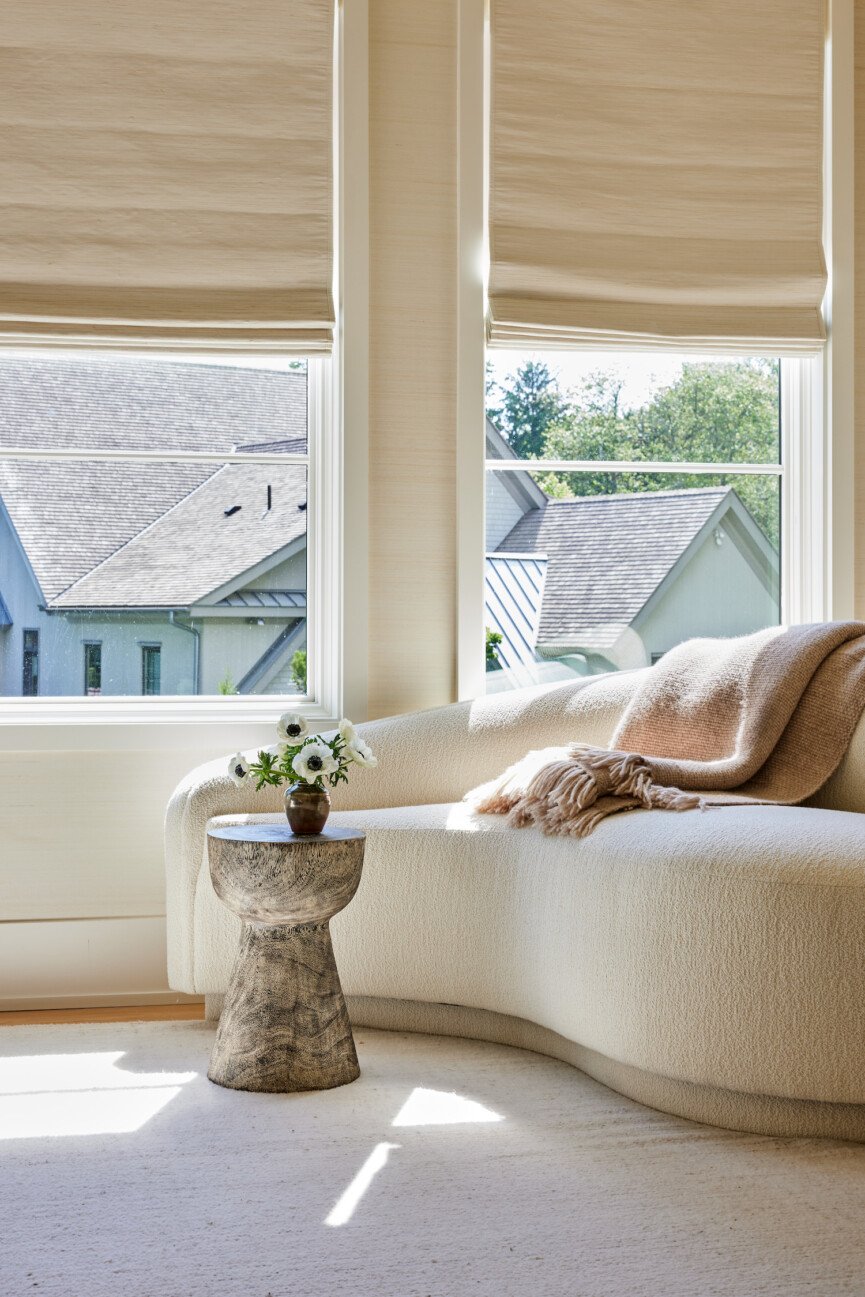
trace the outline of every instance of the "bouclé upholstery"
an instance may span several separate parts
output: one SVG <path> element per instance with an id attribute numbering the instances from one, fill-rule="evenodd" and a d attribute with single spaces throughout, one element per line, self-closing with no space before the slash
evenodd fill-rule
<path id="1" fill-rule="evenodd" d="M 341 977 L 355 1023 L 480 1036 L 558 1054 L 639 1100 L 700 1120 L 785 1134 L 830 1134 L 865 1139 L 865 726 L 859 726 L 840 769 L 809 807 L 716 807 L 700 812 L 636 811 L 610 818 L 587 839 L 548 838 L 534 828 L 510 829 L 501 816 L 478 816 L 460 802 L 463 794 L 533 748 L 576 740 L 606 745 L 641 672 L 510 694 L 366 725 L 361 730 L 381 758 L 378 770 L 358 770 L 334 799 L 333 823 L 356 825 L 368 834 L 363 880 L 353 903 L 332 922 L 333 940 Z M 166 821 L 170 982 L 176 990 L 216 997 L 225 990 L 238 938 L 238 923 L 213 895 L 204 853 L 207 824 L 224 818 L 284 820 L 279 790 L 235 789 L 221 761 L 192 772 L 173 796 Z"/>

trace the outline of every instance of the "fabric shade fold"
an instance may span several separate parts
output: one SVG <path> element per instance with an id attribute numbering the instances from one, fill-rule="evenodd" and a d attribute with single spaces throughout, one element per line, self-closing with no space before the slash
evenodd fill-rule
<path id="1" fill-rule="evenodd" d="M 509 346 L 550 346 L 631 339 L 652 344 L 778 343 L 784 351 L 811 348 L 824 337 L 821 303 L 827 281 L 822 241 L 822 116 L 824 36 L 824 0 L 706 0 L 697 5 L 681 0 L 549 0 L 491 0 L 490 240 L 489 331 L 491 343 Z"/>
<path id="2" fill-rule="evenodd" d="M 333 7 L 331 0 L 258 0 L 250 8 L 219 0 L 42 0 L 36 5 L 5 5 L 0 37 L 0 336 L 13 342 L 319 351 L 330 349 L 334 320 L 332 289 Z"/>

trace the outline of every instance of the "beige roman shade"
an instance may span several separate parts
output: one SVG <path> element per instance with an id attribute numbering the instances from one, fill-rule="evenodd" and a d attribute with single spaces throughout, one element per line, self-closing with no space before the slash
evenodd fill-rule
<path id="1" fill-rule="evenodd" d="M 333 0 L 29 0 L 0 0 L 0 340 L 312 350 L 328 350 L 333 332 L 332 262 Z"/>
<path id="2" fill-rule="evenodd" d="M 679 344 L 771 341 L 792 349 L 821 340 L 825 264 L 822 246 L 822 79 L 825 9 L 820 0 L 491 0 L 490 339 L 501 345 L 555 345 L 620 338 Z"/>

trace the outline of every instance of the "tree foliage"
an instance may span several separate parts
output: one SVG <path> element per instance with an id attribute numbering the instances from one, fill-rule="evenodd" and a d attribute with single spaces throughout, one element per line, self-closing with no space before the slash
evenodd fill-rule
<path id="1" fill-rule="evenodd" d="M 557 379 L 543 362 L 528 361 L 515 372 L 512 381 L 502 386 L 489 377 L 488 366 L 487 401 L 488 413 L 518 458 L 536 458 L 543 454 L 547 432 L 567 416 L 569 404 L 560 391 Z"/>
<path id="2" fill-rule="evenodd" d="M 530 361 L 515 373 L 512 381 L 498 388 L 498 413 L 506 422 L 501 428 L 516 453 L 522 457 L 591 460 L 672 461 L 672 472 L 661 474 L 607 471 L 539 474 L 539 484 L 554 498 L 732 484 L 768 537 L 777 545 L 779 540 L 779 495 L 777 478 L 771 475 L 718 477 L 690 474 L 676 470 L 675 462 L 777 463 L 779 443 L 778 363 L 750 358 L 730 363 L 698 361 L 684 363 L 680 377 L 637 408 L 627 408 L 623 402 L 623 380 L 616 374 L 600 371 L 589 376 L 565 399 L 546 367 Z M 525 408 L 527 421 L 521 429 L 517 422 Z M 545 423 L 540 411 L 555 411 Z M 534 392 L 534 405 L 527 399 Z"/>

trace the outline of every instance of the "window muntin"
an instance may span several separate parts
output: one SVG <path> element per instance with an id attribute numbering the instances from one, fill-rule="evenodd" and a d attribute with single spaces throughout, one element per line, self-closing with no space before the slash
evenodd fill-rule
<path id="1" fill-rule="evenodd" d="M 697 635 L 735 635 L 780 622 L 783 477 L 780 387 L 781 362 L 774 358 L 672 356 L 668 354 L 578 353 L 532 354 L 492 352 L 488 361 L 485 608 L 487 688 L 492 690 L 647 664 L 682 640 Z"/>
<path id="2" fill-rule="evenodd" d="M 309 383 L 306 362 L 237 361 L 221 364 L 164 359 L 0 356 L 42 417 L 23 422 L 14 405 L 15 381 L 0 388 L 0 589 L 14 623 L 40 624 L 40 695 L 54 697 L 119 698 L 201 696 L 304 695 L 308 616 L 307 543 L 309 516 L 307 482 L 310 449 L 316 454 L 322 416 L 315 411 L 313 447 L 306 438 L 312 390 L 322 391 L 321 377 Z M 162 643 L 159 690 L 143 688 L 139 647 L 143 641 Z M 17 676 L 3 660 L 6 635 L 0 642 L 0 695 L 24 695 L 20 658 Z"/>

